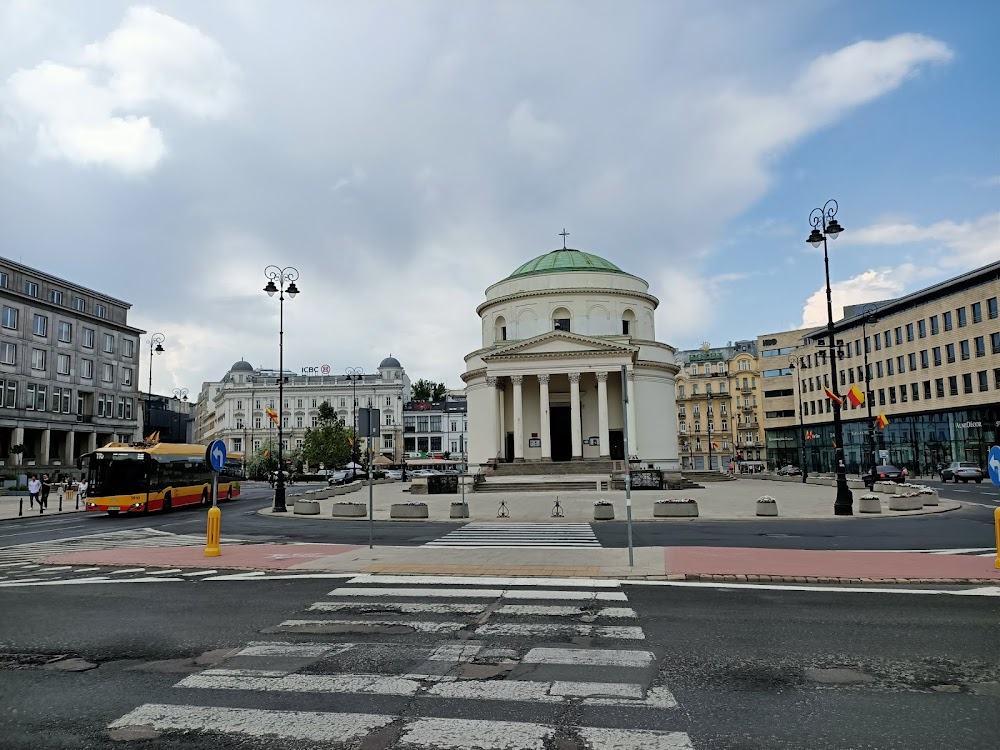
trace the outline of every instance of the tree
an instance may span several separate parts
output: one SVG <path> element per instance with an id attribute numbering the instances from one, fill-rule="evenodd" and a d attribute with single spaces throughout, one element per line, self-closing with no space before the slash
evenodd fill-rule
<path id="1" fill-rule="evenodd" d="M 416 401 L 440 401 L 446 396 L 447 388 L 445 384 L 426 380 L 421 378 L 411 386 L 412 398 Z"/>
<path id="2" fill-rule="evenodd" d="M 328 469 L 343 466 L 351 459 L 352 449 L 350 442 L 351 430 L 343 425 L 333 412 L 332 407 L 328 411 L 326 420 L 324 420 L 324 410 L 321 406 L 320 411 L 319 426 L 307 430 L 303 441 L 302 456 L 312 466 L 317 466 L 321 464 Z M 330 406 L 324 402 L 323 406 Z"/>
<path id="3" fill-rule="evenodd" d="M 329 402 L 325 401 L 319 406 L 318 413 L 318 421 L 320 425 L 332 424 L 338 421 L 339 419 L 332 405 Z"/>
<path id="4" fill-rule="evenodd" d="M 278 468 L 277 449 L 277 441 L 272 439 L 264 441 L 261 446 L 247 462 L 247 470 L 248 478 L 253 479 L 265 479 Z"/>

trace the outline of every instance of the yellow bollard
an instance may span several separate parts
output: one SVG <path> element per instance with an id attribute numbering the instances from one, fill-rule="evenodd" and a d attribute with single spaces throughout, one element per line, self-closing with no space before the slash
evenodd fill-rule
<path id="1" fill-rule="evenodd" d="M 220 544 L 221 524 L 221 510 L 214 506 L 208 510 L 207 538 L 204 556 L 208 557 L 221 556 Z"/>
<path id="2" fill-rule="evenodd" d="M 995 563 L 995 568 L 1000 569 L 1000 506 L 994 512 L 995 528 L 997 551 L 997 557 Z"/>

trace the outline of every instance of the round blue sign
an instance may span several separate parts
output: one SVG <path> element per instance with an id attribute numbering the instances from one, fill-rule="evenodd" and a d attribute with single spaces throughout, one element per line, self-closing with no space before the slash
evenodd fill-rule
<path id="1" fill-rule="evenodd" d="M 206 449 L 206 462 L 214 472 L 221 472 L 225 464 L 227 455 L 227 450 L 224 441 L 220 440 L 213 440 Z"/>

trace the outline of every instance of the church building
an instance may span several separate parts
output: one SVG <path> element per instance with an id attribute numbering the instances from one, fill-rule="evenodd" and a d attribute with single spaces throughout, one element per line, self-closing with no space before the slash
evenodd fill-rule
<path id="1" fill-rule="evenodd" d="M 482 324 L 482 346 L 465 357 L 469 419 L 468 458 L 471 469 L 497 463 L 526 463 L 591 462 L 594 474 L 611 471 L 611 461 L 625 459 L 627 423 L 628 453 L 635 467 L 679 471 L 675 393 L 676 349 L 655 339 L 654 312 L 660 302 L 648 292 L 648 282 L 595 255 L 564 247 L 529 261 L 486 290 L 486 301 L 477 308 Z M 629 398 L 626 411 L 622 401 L 622 366 L 625 370 Z"/>

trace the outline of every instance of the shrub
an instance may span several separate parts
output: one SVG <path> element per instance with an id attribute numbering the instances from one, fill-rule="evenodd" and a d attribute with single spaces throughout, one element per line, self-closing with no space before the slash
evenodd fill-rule
<path id="1" fill-rule="evenodd" d="M 695 503 L 697 500 L 690 498 L 682 498 L 678 499 L 664 499 L 655 501 L 655 504 L 674 504 Z"/>
<path id="2" fill-rule="evenodd" d="M 613 504 L 612 502 L 605 499 L 600 499 L 602 500 L 595 501 L 594 504 L 596 506 L 612 506 Z"/>
<path id="3" fill-rule="evenodd" d="M 879 496 L 872 494 L 866 494 L 861 496 L 861 499 L 868 500 L 879 500 Z"/>
<path id="4" fill-rule="evenodd" d="M 365 502 L 355 501 L 338 501 L 333 504 L 336 505 L 349 505 L 353 506 L 357 505 L 358 506 L 365 505 Z"/>
<path id="5" fill-rule="evenodd" d="M 771 496 L 760 496 L 757 501 L 759 503 L 775 503 L 776 499 Z"/>
<path id="6" fill-rule="evenodd" d="M 381 479 L 385 478 L 386 475 L 384 471 L 380 470 L 376 470 L 372 472 L 373 479 Z"/>

